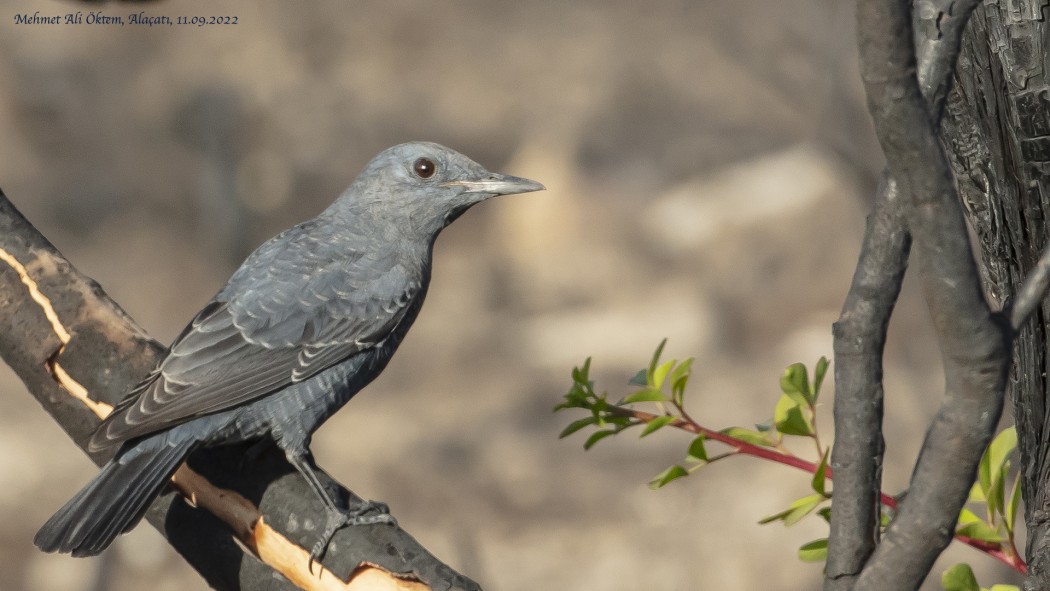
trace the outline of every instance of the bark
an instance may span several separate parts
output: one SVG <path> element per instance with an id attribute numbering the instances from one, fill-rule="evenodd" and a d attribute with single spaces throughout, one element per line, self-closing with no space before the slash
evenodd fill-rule
<path id="1" fill-rule="evenodd" d="M 889 320 L 900 292 L 911 246 L 911 237 L 901 217 L 900 195 L 895 181 L 884 172 L 868 223 L 856 271 L 840 317 L 833 327 L 836 392 L 834 410 L 836 433 L 831 459 L 834 480 L 835 498 L 830 524 L 828 555 L 825 571 L 825 591 L 851 588 L 879 541 L 881 479 L 884 444 L 882 433 L 883 406 L 882 361 Z"/>
<path id="2" fill-rule="evenodd" d="M 903 217 L 914 239 L 924 294 L 938 335 L 947 385 L 940 407 L 929 428 L 912 476 L 908 495 L 886 533 L 885 540 L 875 546 L 877 528 L 872 528 L 872 515 L 878 515 L 869 498 L 881 459 L 880 412 L 855 413 L 859 396 L 867 395 L 874 406 L 881 407 L 881 388 L 863 389 L 864 384 L 877 386 L 881 375 L 881 342 L 868 343 L 869 351 L 854 347 L 864 357 L 848 360 L 861 384 L 846 383 L 853 392 L 845 411 L 836 410 L 837 431 L 850 428 L 849 419 L 864 419 L 867 438 L 851 446 L 874 455 L 872 460 L 864 460 L 851 489 L 837 488 L 834 515 L 844 503 L 862 537 L 845 535 L 849 528 L 832 528 L 839 544 L 849 544 L 836 558 L 855 561 L 829 563 L 827 588 L 889 590 L 917 589 L 953 535 L 955 522 L 975 476 L 978 462 L 1001 415 L 1012 330 L 1005 316 L 991 310 L 985 300 L 952 176 L 938 137 L 939 99 L 948 87 L 940 82 L 954 69 L 963 26 L 978 0 L 950 2 L 937 23 L 944 50 L 932 53 L 920 69 L 916 59 L 913 9 L 929 8 L 930 3 L 901 0 L 859 0 L 858 27 L 862 74 L 869 106 L 887 162 L 888 171 L 899 187 Z M 870 332 L 843 333 L 860 325 L 841 322 L 836 333 L 836 353 L 843 349 L 840 345 L 870 338 L 871 333 L 884 335 L 884 324 L 892 307 L 892 300 L 866 323 Z M 889 260 L 878 270 L 883 290 L 899 290 L 900 260 Z M 878 236 L 874 226 L 865 243 L 865 255 L 880 244 L 899 244 L 896 232 Z M 848 311 L 864 285 L 863 258 L 844 312 Z M 856 566 L 872 547 L 871 555 L 855 580 Z M 932 95 L 932 109 L 920 88 Z"/>
<path id="3" fill-rule="evenodd" d="M 941 406 L 931 423 L 913 473 L 908 496 L 857 581 L 855 589 L 917 589 L 953 535 L 955 523 L 976 474 L 977 464 L 998 423 L 1009 360 L 1008 349 L 1011 336 L 1008 324 L 991 310 L 984 299 L 954 183 L 936 133 L 935 118 L 920 92 L 914 46 L 911 3 L 907 0 L 860 0 L 858 15 L 862 75 L 875 127 L 890 170 L 906 200 L 905 215 L 916 246 L 921 282 L 941 348 L 946 384 Z M 964 20 L 977 1 L 956 2 L 954 8 Z M 958 37 L 951 42 L 958 47 Z"/>
<path id="4" fill-rule="evenodd" d="M 321 567 L 308 565 L 308 554 L 325 519 L 322 504 L 275 447 L 268 447 L 245 461 L 245 445 L 203 450 L 193 455 L 173 479 L 174 487 L 155 501 L 145 517 L 213 588 L 221 590 L 258 589 L 479 589 L 478 585 L 439 561 L 399 527 L 382 524 L 345 528 L 336 533 Z M 95 426 L 129 388 L 153 366 L 165 349 L 147 336 L 96 283 L 78 272 L 14 207 L 0 191 L 0 311 L 0 356 L 20 376 L 27 388 L 82 449 Z M 323 473 L 323 484 L 342 498 L 357 498 Z M 92 459 L 99 465 L 108 458 L 96 454 Z"/>
<path id="5" fill-rule="evenodd" d="M 1009 2 L 987 2 L 974 13 L 972 26 L 966 37 L 953 91 L 949 98 L 943 132 L 963 200 L 979 241 L 988 291 L 998 303 L 1008 302 L 1036 265 L 1040 251 L 1047 242 L 1046 212 L 1050 209 L 1050 93 L 1047 76 L 1048 1 L 1044 0 L 1013 0 Z M 1025 589 L 1050 589 L 1050 418 L 1047 397 L 1047 338 L 1050 333 L 1050 310 L 1044 302 L 1031 321 L 1023 324 L 1014 344 L 1011 386 L 1017 427 L 1028 542 L 1026 552 L 1029 568 Z"/>
<path id="6" fill-rule="evenodd" d="M 901 288 L 911 244 L 911 236 L 901 212 L 903 205 L 898 184 L 886 169 L 879 185 L 852 283 L 840 316 L 834 327 L 836 398 L 834 407 L 836 435 L 831 464 L 836 476 L 836 494 L 844 502 L 837 502 L 831 519 L 824 591 L 851 589 L 879 540 L 881 478 L 884 443 L 881 430 L 883 414 L 882 359 L 889 321 Z M 930 119 L 935 128 L 940 123 L 960 45 L 959 39 L 968 15 L 928 1 L 911 14 L 915 32 L 919 89 L 928 107 Z"/>

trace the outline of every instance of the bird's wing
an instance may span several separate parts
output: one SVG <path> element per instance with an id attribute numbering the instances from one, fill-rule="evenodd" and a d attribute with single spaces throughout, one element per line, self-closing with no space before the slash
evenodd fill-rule
<path id="1" fill-rule="evenodd" d="M 100 449 L 208 414 L 216 413 L 249 402 L 305 379 L 383 341 L 422 295 L 424 278 L 400 264 L 394 250 L 373 252 L 317 267 L 308 263 L 317 257 L 299 248 L 285 248 L 271 256 L 250 258 L 213 302 L 204 308 L 174 342 L 168 354 L 99 427 L 91 441 L 91 449 Z"/>

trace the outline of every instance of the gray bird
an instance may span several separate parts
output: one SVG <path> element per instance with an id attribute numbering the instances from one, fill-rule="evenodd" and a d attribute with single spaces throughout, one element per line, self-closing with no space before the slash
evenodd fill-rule
<path id="1" fill-rule="evenodd" d="M 33 541 L 40 549 L 86 556 L 99 554 L 119 535 L 134 527 L 188 454 L 201 447 L 271 438 L 320 498 L 328 512 L 326 526 L 311 555 L 318 559 L 339 527 L 378 520 L 363 513 L 369 506 L 342 510 L 316 478 L 308 449 L 313 432 L 383 370 L 420 311 L 430 281 L 433 244 L 440 231 L 473 205 L 494 196 L 543 190 L 542 184 L 526 179 L 492 173 L 460 153 L 433 143 L 416 142 L 391 147 L 375 157 L 353 183 L 332 205 L 316 217 L 275 236 L 252 253 L 226 284 L 178 336 L 157 366 L 100 425 L 88 444 L 92 452 L 120 446 L 115 455 L 92 480 L 42 526 Z"/>

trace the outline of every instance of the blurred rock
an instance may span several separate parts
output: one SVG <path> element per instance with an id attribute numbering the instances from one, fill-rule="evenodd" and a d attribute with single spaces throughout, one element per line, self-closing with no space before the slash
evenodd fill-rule
<path id="1" fill-rule="evenodd" d="M 849 180 L 816 150 L 801 144 L 783 151 L 740 162 L 682 184 L 655 199 L 649 207 L 644 221 L 647 237 L 671 254 L 679 254 L 704 248 L 717 249 L 719 238 L 763 224 L 776 223 L 789 214 L 806 211 L 815 216 L 821 213 L 816 207 L 821 200 L 827 198 L 841 199 L 851 191 Z"/>

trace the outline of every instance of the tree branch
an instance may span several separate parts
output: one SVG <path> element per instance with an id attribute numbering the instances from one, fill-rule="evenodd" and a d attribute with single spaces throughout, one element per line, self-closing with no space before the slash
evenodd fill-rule
<path id="1" fill-rule="evenodd" d="M 181 495 L 169 490 L 155 501 L 145 517 L 214 588 L 222 591 L 263 588 L 273 589 L 479 589 L 478 585 L 437 560 L 400 528 L 384 524 L 343 528 L 333 539 L 321 568 L 309 569 L 309 550 L 319 533 L 315 524 L 324 524 L 324 508 L 276 448 L 267 448 L 248 466 L 244 461 L 245 445 L 203 450 L 193 454 L 172 480 Z M 83 450 L 96 424 L 133 384 L 149 371 L 163 353 L 163 348 L 145 334 L 95 282 L 81 274 L 22 216 L 0 190 L 0 310 L 0 356 L 16 372 L 34 396 Z M 323 473 L 323 484 L 342 498 L 357 498 Z M 109 458 L 97 454 L 91 457 L 99 465 Z"/>
<path id="2" fill-rule="evenodd" d="M 1008 324 L 991 312 L 983 296 L 964 221 L 948 166 L 939 144 L 933 122 L 919 89 L 912 32 L 911 3 L 907 0 L 859 0 L 858 27 L 863 77 L 870 110 L 890 169 L 910 203 L 905 212 L 916 243 L 924 291 L 938 335 L 947 379 L 944 400 L 930 427 L 914 471 L 908 497 L 856 583 L 855 589 L 917 589 L 950 539 L 980 459 L 1001 414 L 1011 334 Z M 977 1 L 955 2 L 955 14 L 964 23 Z M 950 55 L 957 56 L 961 26 L 956 37 L 944 41 L 956 47 Z"/>
<path id="3" fill-rule="evenodd" d="M 825 575 L 825 591 L 850 590 L 878 542 L 880 513 L 877 499 L 880 493 L 884 444 L 881 431 L 883 402 L 882 359 L 889 321 L 899 294 L 912 239 L 902 215 L 898 186 L 887 169 L 883 172 L 856 269 L 840 318 L 833 327 L 834 337 L 836 394 L 834 407 L 836 431 L 831 464 L 837 474 Z M 939 10 L 929 24 L 933 34 L 919 36 L 918 83 L 931 113 L 930 118 L 935 128 L 939 125 L 960 48 L 959 39 L 966 25 L 968 13 Z"/>
<path id="4" fill-rule="evenodd" d="M 1035 266 L 1021 285 L 1015 298 L 1009 301 L 1004 311 L 1008 316 L 1012 327 L 1016 332 L 1029 319 L 1042 303 L 1050 286 L 1050 243 L 1043 250 Z"/>
<path id="5" fill-rule="evenodd" d="M 985 2 L 972 14 L 946 112 L 943 135 L 968 218 L 981 246 L 986 291 L 992 300 L 1007 305 L 1013 299 L 1015 306 L 1023 282 L 1029 279 L 1048 242 L 1047 213 L 1050 209 L 1050 169 L 1047 149 L 1050 79 L 1048 52 L 1050 25 L 1045 16 L 1045 0 L 1023 0 L 1019 2 Z M 1045 301 L 1034 313 L 1035 321 L 1023 323 L 1013 342 L 1013 365 L 1009 382 L 1017 431 L 1027 542 L 1024 550 L 1030 567 L 1024 589 L 1050 589 L 1050 426 L 1047 341 L 1050 333 L 1050 307 Z"/>
<path id="6" fill-rule="evenodd" d="M 877 544 L 879 535 L 881 477 L 884 443 L 881 430 L 883 415 L 882 360 L 889 320 L 898 297 L 906 270 L 911 238 L 901 217 L 896 182 L 885 172 L 878 188 L 873 212 L 870 216 L 855 274 L 840 317 L 833 327 L 835 364 L 835 397 L 834 406 L 835 436 L 830 465 L 836 476 L 825 575 L 825 590 L 849 589 Z"/>

